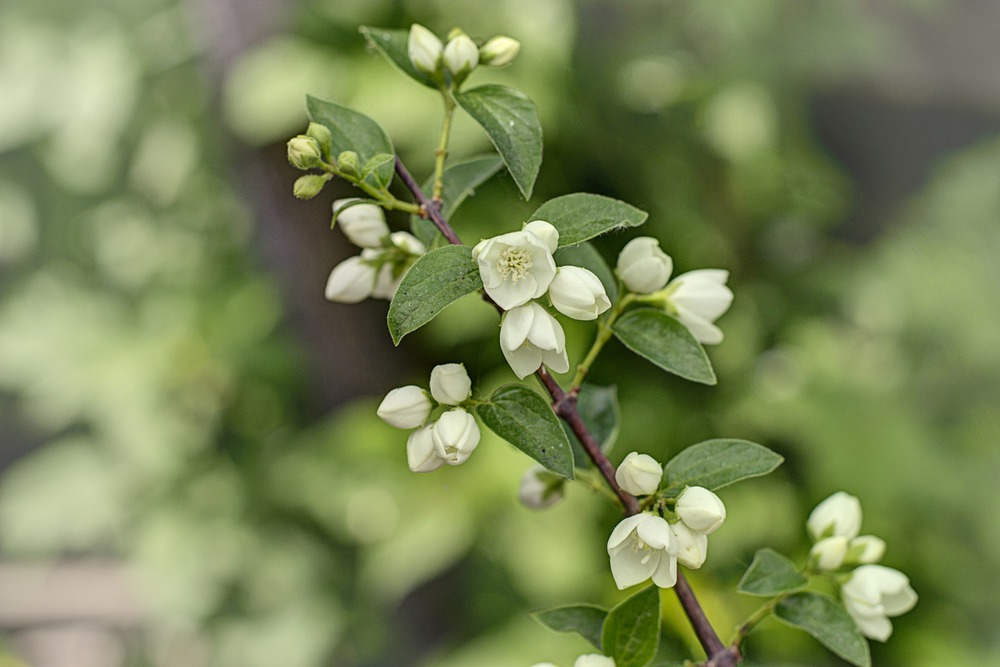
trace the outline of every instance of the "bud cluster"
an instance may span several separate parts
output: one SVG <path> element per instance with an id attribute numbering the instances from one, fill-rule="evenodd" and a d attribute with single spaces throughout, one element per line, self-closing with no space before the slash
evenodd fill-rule
<path id="1" fill-rule="evenodd" d="M 414 68 L 430 77 L 439 84 L 443 83 L 456 89 L 479 64 L 494 67 L 504 67 L 512 62 L 520 50 L 520 42 L 504 35 L 493 37 L 480 46 L 458 27 L 450 31 L 445 42 L 427 28 L 419 24 L 413 24 L 410 29 L 407 45 L 407 53 Z"/>
<path id="2" fill-rule="evenodd" d="M 414 429 L 407 441 L 407 459 L 409 468 L 415 472 L 430 472 L 445 464 L 458 465 L 466 461 L 478 445 L 481 433 L 473 415 L 461 406 L 471 398 L 471 381 L 462 364 L 451 363 L 437 366 L 431 371 L 430 392 L 414 384 L 394 389 L 386 395 L 377 410 L 378 416 L 389 425 L 402 429 Z M 435 408 L 440 406 L 448 408 L 432 423 L 427 422 Z"/>

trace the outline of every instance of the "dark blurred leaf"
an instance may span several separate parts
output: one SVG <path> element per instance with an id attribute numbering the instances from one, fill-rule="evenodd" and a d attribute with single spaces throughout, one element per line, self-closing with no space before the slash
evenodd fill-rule
<path id="1" fill-rule="evenodd" d="M 558 632 L 577 632 L 599 650 L 601 649 L 601 641 L 602 627 L 608 611 L 600 607 L 592 605 L 569 605 L 540 611 L 532 613 L 533 617 L 548 628 Z"/>
<path id="2" fill-rule="evenodd" d="M 612 328 L 617 338 L 628 348 L 661 368 L 688 380 L 710 385 L 716 384 L 716 377 L 706 353 L 702 347 L 685 326 L 662 311 L 651 308 L 641 308 L 628 312 L 615 322 Z"/>
<path id="3" fill-rule="evenodd" d="M 752 562 L 738 584 L 738 591 L 750 595 L 773 596 L 800 588 L 809 581 L 787 557 L 769 548 L 762 548 L 757 551 Z"/>
<path id="4" fill-rule="evenodd" d="M 431 251 L 419 258 L 405 275 L 391 303 L 388 313 L 388 327 L 394 342 L 397 346 L 404 336 L 427 323 L 444 308 L 461 297 L 482 288 L 482 283 L 478 267 L 471 257 L 471 249 L 466 246 L 449 245 Z"/>
<path id="5" fill-rule="evenodd" d="M 658 586 L 651 585 L 625 600 L 610 610 L 603 626 L 602 635 L 602 645 L 604 652 L 615 660 L 616 667 L 644 667 L 654 658 L 659 644 L 660 634 L 660 595 Z"/>
<path id="6" fill-rule="evenodd" d="M 616 386 L 602 386 L 584 383 L 581 387 L 577 402 L 577 409 L 584 423 L 603 451 L 607 452 L 611 450 L 618 436 L 620 420 L 620 411 Z M 560 421 L 572 445 L 575 459 L 578 466 L 585 467 L 592 464 L 567 423 Z"/>
<path id="7" fill-rule="evenodd" d="M 853 620 L 841 604 L 829 596 L 808 592 L 794 594 L 780 602 L 775 609 L 774 616 L 789 625 L 806 631 L 832 652 L 857 667 L 870 667 L 871 661 L 868 642 L 861 634 Z"/>
<path id="8" fill-rule="evenodd" d="M 701 486 L 713 491 L 741 480 L 768 474 L 779 466 L 785 459 L 766 447 L 749 441 L 733 439 L 713 439 L 690 446 L 682 451 L 664 466 L 664 484 L 669 494 L 679 493 L 686 486 Z"/>
<path id="9" fill-rule="evenodd" d="M 559 230 L 559 247 L 572 246 L 591 239 L 613 230 L 639 226 L 649 217 L 647 213 L 627 203 L 600 195 L 585 193 L 575 193 L 558 197 L 548 201 L 536 210 L 529 219 L 547 221 Z"/>
<path id="10" fill-rule="evenodd" d="M 355 151 L 363 165 L 379 155 L 395 155 L 393 145 L 384 130 L 371 118 L 350 109 L 307 95 L 307 108 L 310 119 L 328 128 L 332 136 L 332 154 L 337 155 L 344 151 Z M 392 180 L 394 169 L 393 161 L 389 160 L 380 164 L 367 179 L 378 187 L 387 186 Z"/>

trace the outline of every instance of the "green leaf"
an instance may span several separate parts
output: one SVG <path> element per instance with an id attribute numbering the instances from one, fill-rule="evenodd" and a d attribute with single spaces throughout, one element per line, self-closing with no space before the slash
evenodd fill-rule
<path id="1" fill-rule="evenodd" d="M 615 322 L 612 328 L 617 338 L 629 349 L 663 369 L 686 379 L 708 385 L 716 385 L 716 377 L 705 351 L 685 326 L 662 311 L 651 308 L 641 308 L 628 312 Z"/>
<path id="2" fill-rule="evenodd" d="M 774 616 L 789 625 L 806 631 L 836 655 L 858 667 L 870 667 L 871 661 L 868 642 L 857 628 L 855 623 L 841 604 L 829 596 L 810 592 L 795 593 L 783 600 L 776 606 Z"/>
<path id="3" fill-rule="evenodd" d="M 577 408 L 583 422 L 603 451 L 608 452 L 613 446 L 619 433 L 620 413 L 616 386 L 602 386 L 584 383 L 578 395 Z M 566 422 L 560 422 L 572 445 L 577 467 L 586 467 L 591 465 L 590 460 Z"/>
<path id="4" fill-rule="evenodd" d="M 569 605 L 533 612 L 532 616 L 545 626 L 557 632 L 577 632 L 599 650 L 601 649 L 601 634 L 603 624 L 608 613 L 606 609 L 592 605 Z"/>
<path id="5" fill-rule="evenodd" d="M 596 248 L 591 243 L 585 242 L 578 245 L 559 248 L 553 255 L 557 266 L 578 266 L 588 269 L 596 275 L 603 285 L 609 298 L 613 304 L 617 299 L 617 281 L 612 271 Z"/>
<path id="6" fill-rule="evenodd" d="M 466 246 L 449 245 L 431 251 L 419 258 L 405 275 L 391 303 L 388 313 L 388 325 L 394 344 L 398 345 L 404 336 L 427 323 L 444 308 L 461 297 L 482 288 L 482 282 L 478 267 L 471 257 L 471 249 Z"/>
<path id="7" fill-rule="evenodd" d="M 394 172 L 394 166 L 395 156 L 390 154 L 378 154 L 369 159 L 362 167 L 361 172 L 361 177 L 365 178 L 370 174 L 374 173 L 378 176 L 383 173 L 385 165 L 389 164 Z M 379 181 L 383 187 L 388 187 L 389 183 Z"/>
<path id="8" fill-rule="evenodd" d="M 573 456 L 569 441 L 549 403 L 536 392 L 521 385 L 506 385 L 496 390 L 487 402 L 478 405 L 474 408 L 480 418 L 492 431 L 554 473 L 567 479 L 574 479 Z"/>
<path id="9" fill-rule="evenodd" d="M 409 58 L 408 50 L 409 30 L 386 30 L 362 25 L 359 30 L 373 48 L 403 73 L 418 82 L 426 86 L 437 89 L 438 87 L 428 74 L 415 68 Z"/>
<path id="10" fill-rule="evenodd" d="M 526 200 L 530 198 L 542 159 L 542 130 L 534 102 L 522 92 L 508 87 L 491 84 L 456 93 L 455 98 L 458 103 L 486 132 L 497 149 L 513 179 Z"/>
<path id="11" fill-rule="evenodd" d="M 382 128 L 371 118 L 350 109 L 307 95 L 307 108 L 310 119 L 328 128 L 331 133 L 333 156 L 349 150 L 357 153 L 362 165 L 381 155 L 395 155 L 391 141 Z M 379 188 L 386 187 L 391 183 L 394 172 L 393 160 L 387 160 L 379 165 L 367 179 Z"/>
<path id="12" fill-rule="evenodd" d="M 617 667 L 645 667 L 655 656 L 660 641 L 660 596 L 658 587 L 651 585 L 625 600 L 610 610 L 604 623 L 602 633 L 602 646 L 605 654 L 613 658 Z"/>
<path id="13" fill-rule="evenodd" d="M 627 203 L 600 195 L 585 193 L 576 193 L 558 197 L 548 201 L 533 213 L 529 220 L 545 220 L 555 226 L 560 234 L 558 243 L 560 247 L 575 245 L 614 230 L 641 225 L 649 217 L 647 213 Z"/>
<path id="14" fill-rule="evenodd" d="M 783 555 L 769 548 L 762 548 L 756 552 L 753 561 L 744 574 L 738 585 L 738 591 L 746 594 L 771 597 L 802 587 L 808 582 L 808 578 L 799 571 L 793 562 Z"/>
<path id="15" fill-rule="evenodd" d="M 679 493 L 686 486 L 701 486 L 713 491 L 741 480 L 768 474 L 778 467 L 785 459 L 766 447 L 749 441 L 734 439 L 713 439 L 690 446 L 671 459 L 664 467 L 664 485 L 669 495 Z"/>
<path id="16" fill-rule="evenodd" d="M 475 188 L 481 185 L 498 172 L 503 167 L 503 161 L 498 155 L 490 155 L 474 157 L 451 165 L 446 169 L 443 176 L 444 188 L 442 194 L 442 216 L 449 221 L 454 212 L 466 198 L 474 194 Z M 444 239 L 431 221 L 415 216 L 411 216 L 411 229 L 416 237 L 427 246 L 431 247 L 437 239 Z M 432 175 L 423 186 L 423 191 L 429 195 L 433 188 L 434 179 Z"/>

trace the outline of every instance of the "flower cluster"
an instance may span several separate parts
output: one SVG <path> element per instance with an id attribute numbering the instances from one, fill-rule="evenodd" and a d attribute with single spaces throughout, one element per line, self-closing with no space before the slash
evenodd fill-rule
<path id="1" fill-rule="evenodd" d="M 407 270 L 425 251 L 424 244 L 407 232 L 390 232 L 381 207 L 358 199 L 340 199 L 333 203 L 334 219 L 351 242 L 362 248 L 361 253 L 342 262 L 333 269 L 327 281 L 325 295 L 328 300 L 343 303 L 357 303 L 369 297 L 391 300 Z"/>
<path id="2" fill-rule="evenodd" d="M 858 498 L 838 491 L 815 507 L 807 521 L 807 529 L 814 543 L 809 555 L 809 565 L 811 569 L 824 572 L 849 571 L 848 575 L 841 587 L 841 596 L 847 610 L 863 635 L 885 642 L 892 633 L 892 625 L 889 618 L 909 611 L 917 603 L 917 595 L 910 586 L 908 578 L 899 571 L 877 564 L 885 553 L 886 545 L 880 538 L 869 535 L 859 535 L 862 519 L 862 511 Z"/>
<path id="3" fill-rule="evenodd" d="M 573 667 L 615 667 L 615 662 L 612 658 L 599 654 L 586 654 L 578 657 L 575 661 Z M 544 662 L 546 663 L 537 663 L 531 667 L 558 667 L 552 663 Z"/>
<path id="4" fill-rule="evenodd" d="M 565 372 L 569 369 L 564 330 L 552 314 L 535 300 L 547 294 L 550 302 L 557 311 L 574 319 L 591 321 L 610 308 L 611 304 L 603 285 L 593 273 L 586 269 L 574 266 L 556 267 L 552 254 L 558 246 L 559 231 L 547 221 L 536 220 L 528 223 L 521 230 L 483 240 L 473 248 L 472 254 L 478 265 L 485 292 L 505 312 L 501 323 L 500 340 L 502 352 L 515 374 L 522 379 L 535 372 L 543 364 L 556 372 Z"/>
<path id="5" fill-rule="evenodd" d="M 430 472 L 444 464 L 458 465 L 466 461 L 478 445 L 481 433 L 473 415 L 461 406 L 471 397 L 471 381 L 463 365 L 452 363 L 437 366 L 431 371 L 430 392 L 414 384 L 394 389 L 386 395 L 377 410 L 378 416 L 389 425 L 403 429 L 414 429 L 407 441 L 407 459 L 409 468 L 415 472 Z M 426 423 L 436 406 L 451 406 L 436 421 Z"/>
<path id="6" fill-rule="evenodd" d="M 725 506 L 715 493 L 703 487 L 693 486 L 686 488 L 673 503 L 672 522 L 649 511 L 628 517 L 618 524 L 608 540 L 607 546 L 613 578 L 620 590 L 651 579 L 660 588 L 670 588 L 676 583 L 677 563 L 696 570 L 701 567 L 707 556 L 707 537 L 721 526 L 726 516 Z M 631 452 L 616 470 L 616 480 L 622 489 L 634 495 L 651 495 L 657 492 L 662 477 L 662 468 L 651 456 Z"/>
<path id="7" fill-rule="evenodd" d="M 662 305 L 668 313 L 684 324 L 698 341 L 704 344 L 717 344 L 723 341 L 723 333 L 713 322 L 731 306 L 733 294 L 726 284 L 729 272 L 718 269 L 704 269 L 687 272 L 670 280 L 673 269 L 672 259 L 660 249 L 658 240 L 651 237 L 639 237 L 630 241 L 620 252 L 617 263 L 617 273 L 627 289 L 636 294 L 643 295 L 642 301 Z"/>
<path id="8" fill-rule="evenodd" d="M 520 50 L 520 42 L 505 36 L 496 36 L 479 46 L 466 34 L 458 28 L 452 29 L 448 36 L 447 43 L 443 43 L 432 31 L 419 24 L 412 24 L 409 34 L 407 48 L 410 61 L 415 68 L 440 80 L 446 71 L 455 85 L 459 84 L 480 64 L 495 67 L 504 67 L 512 62 Z"/>

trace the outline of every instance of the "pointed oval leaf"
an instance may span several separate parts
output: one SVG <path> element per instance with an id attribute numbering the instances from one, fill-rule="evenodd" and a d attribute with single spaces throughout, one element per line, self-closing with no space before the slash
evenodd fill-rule
<path id="1" fill-rule="evenodd" d="M 836 655 L 858 667 L 870 667 L 871 663 L 869 646 L 867 641 L 857 628 L 854 621 L 840 603 L 828 596 L 810 592 L 800 592 L 787 597 L 776 606 L 774 613 L 775 617 L 789 625 L 806 631 Z"/>
<path id="2" fill-rule="evenodd" d="M 476 414 L 492 431 L 552 472 L 567 479 L 574 479 L 574 467 L 573 456 L 569 441 L 549 403 L 539 394 L 521 385 L 505 385 L 495 391 L 488 401 L 475 407 Z"/>
<path id="3" fill-rule="evenodd" d="M 581 387 L 577 401 L 577 409 L 586 427 L 604 452 L 610 451 L 618 436 L 620 420 L 620 411 L 616 386 L 602 386 L 585 383 Z M 561 423 L 572 445 L 577 467 L 587 467 L 591 465 L 591 461 L 566 422 Z"/>
<path id="4" fill-rule="evenodd" d="M 648 213 L 622 201 L 599 195 L 587 193 L 575 193 L 558 197 L 545 203 L 531 215 L 530 220 L 545 220 L 556 227 L 560 234 L 558 243 L 560 247 L 576 245 L 613 230 L 639 226 L 648 218 Z"/>
<path id="5" fill-rule="evenodd" d="M 577 266 L 585 268 L 594 273 L 602 283 L 609 298 L 613 304 L 617 299 L 617 281 L 612 271 L 596 248 L 591 243 L 585 242 L 578 245 L 559 248 L 553 255 L 555 261 L 558 266 Z"/>
<path id="6" fill-rule="evenodd" d="M 663 369 L 688 380 L 709 385 L 716 385 L 716 378 L 710 362 L 703 348 L 684 325 L 664 312 L 653 308 L 641 308 L 628 312 L 612 325 L 615 336 L 629 349 Z"/>
<path id="7" fill-rule="evenodd" d="M 444 187 L 442 195 L 442 216 L 449 221 L 454 212 L 466 198 L 474 194 L 474 190 L 488 180 L 502 168 L 503 162 L 499 156 L 491 155 L 479 156 L 455 163 L 446 168 L 443 177 Z M 411 229 L 414 235 L 428 247 L 432 247 L 439 240 L 444 240 L 440 233 L 430 220 L 411 215 Z M 423 191 L 428 194 L 432 191 L 434 179 L 432 175 L 423 186 Z"/>
<path id="8" fill-rule="evenodd" d="M 617 667 L 645 667 L 655 656 L 660 641 L 660 596 L 658 587 L 652 585 L 631 596 L 610 610 L 604 623 L 602 633 L 602 646 L 605 654 L 613 658 Z"/>
<path id="9" fill-rule="evenodd" d="M 373 48 L 403 73 L 421 84 L 436 89 L 437 86 L 428 74 L 414 67 L 409 57 L 408 50 L 409 30 L 388 30 L 366 26 L 361 26 L 359 30 Z"/>
<path id="10" fill-rule="evenodd" d="M 677 494 L 687 486 L 701 486 L 713 491 L 741 480 L 768 474 L 778 467 L 785 459 L 765 446 L 748 441 L 735 439 L 713 439 L 690 446 L 671 459 L 664 467 L 664 485 L 669 495 Z"/>
<path id="11" fill-rule="evenodd" d="M 606 609 L 593 605 L 568 605 L 535 612 L 531 613 L 535 619 L 547 627 L 557 632 L 577 632 L 596 648 L 601 650 L 601 636 L 603 624 L 608 613 Z"/>
<path id="12" fill-rule="evenodd" d="M 455 98 L 458 103 L 486 132 L 497 149 L 513 179 L 526 200 L 530 198 L 542 159 L 542 131 L 535 103 L 522 92 L 508 87 L 491 84 L 456 93 Z"/>
<path id="13" fill-rule="evenodd" d="M 757 551 L 751 564 L 745 572 L 738 585 L 738 591 L 746 594 L 771 597 L 800 588 L 808 583 L 808 578 L 800 572 L 793 562 L 783 555 L 770 548 L 762 548 Z"/>
<path id="14" fill-rule="evenodd" d="M 477 264 L 473 261 L 470 247 L 450 245 L 429 252 L 418 259 L 405 275 L 391 303 L 388 313 L 388 325 L 393 341 L 397 346 L 405 335 L 424 325 L 448 305 L 465 295 L 482 288 L 482 282 Z"/>
<path id="15" fill-rule="evenodd" d="M 311 120 L 330 129 L 332 140 L 332 156 L 349 150 L 357 153 L 362 164 L 366 164 L 373 158 L 382 155 L 395 155 L 393 146 L 387 134 L 376 122 L 367 116 L 342 106 L 307 95 L 307 111 Z M 391 183 L 394 172 L 394 160 L 387 160 L 380 163 L 366 179 L 379 188 L 386 187 Z"/>

